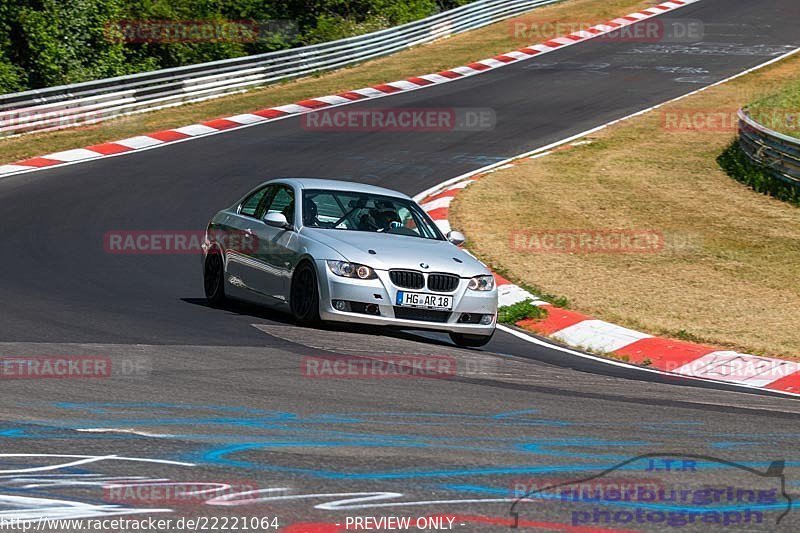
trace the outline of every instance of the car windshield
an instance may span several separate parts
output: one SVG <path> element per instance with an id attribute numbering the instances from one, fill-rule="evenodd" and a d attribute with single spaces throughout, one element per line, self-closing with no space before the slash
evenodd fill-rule
<path id="1" fill-rule="evenodd" d="M 303 226 L 328 229 L 374 232 L 408 236 L 439 240 L 444 240 L 442 234 L 422 210 L 411 200 L 396 197 L 356 192 L 332 190 L 305 190 L 303 194 Z"/>

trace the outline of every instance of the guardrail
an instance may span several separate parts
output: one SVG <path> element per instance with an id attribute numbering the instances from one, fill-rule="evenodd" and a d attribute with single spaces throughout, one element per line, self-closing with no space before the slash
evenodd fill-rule
<path id="1" fill-rule="evenodd" d="M 796 187 L 800 188 L 800 140 L 774 131 L 758 123 L 748 114 L 746 108 L 738 111 L 739 125 L 739 143 L 743 151 L 751 160 L 764 168 L 778 179 Z"/>
<path id="2" fill-rule="evenodd" d="M 280 81 L 309 75 L 354 64 L 497 22 L 560 0 L 479 0 L 472 3 L 407 24 L 363 35 L 320 44 L 237 58 L 87 82 L 9 94 L 0 95 L 0 137 L 35 131 L 48 131 L 99 122 L 113 117 L 154 110 L 217 97 Z"/>

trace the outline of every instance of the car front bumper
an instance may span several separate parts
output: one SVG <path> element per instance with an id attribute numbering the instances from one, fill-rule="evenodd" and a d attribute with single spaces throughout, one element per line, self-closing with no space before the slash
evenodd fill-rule
<path id="1" fill-rule="evenodd" d="M 393 285 L 387 271 L 376 271 L 377 279 L 363 280 L 337 276 L 328 269 L 325 261 L 319 259 L 316 263 L 320 289 L 320 316 L 322 320 L 414 329 L 423 329 L 486 336 L 491 335 L 496 326 L 497 306 L 497 288 L 490 291 L 475 291 L 467 289 L 468 279 L 461 279 L 459 285 L 455 291 L 448 293 L 434 293 L 453 297 L 453 311 L 438 313 L 438 320 L 396 318 L 394 304 L 398 291 L 428 292 L 424 289 L 419 291 L 400 288 Z M 377 306 L 380 315 L 357 312 L 336 310 L 333 305 L 333 300 L 339 300 Z M 491 315 L 491 323 L 481 324 L 458 322 L 463 314 L 476 315 Z"/>

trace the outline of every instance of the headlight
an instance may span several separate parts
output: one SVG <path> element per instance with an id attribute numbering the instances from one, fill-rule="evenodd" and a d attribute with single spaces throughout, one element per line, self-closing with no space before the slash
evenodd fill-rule
<path id="1" fill-rule="evenodd" d="M 371 267 L 364 265 L 342 261 L 328 260 L 327 265 L 331 272 L 338 276 L 360 279 L 373 279 L 377 277 L 374 271 Z"/>
<path id="2" fill-rule="evenodd" d="M 481 291 L 489 291 L 494 289 L 495 285 L 494 277 L 491 275 L 484 275 L 471 278 L 468 285 L 468 289 L 472 290 Z"/>

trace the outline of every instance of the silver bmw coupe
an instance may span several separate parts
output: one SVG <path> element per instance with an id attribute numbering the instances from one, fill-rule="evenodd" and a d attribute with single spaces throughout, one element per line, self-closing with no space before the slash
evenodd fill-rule
<path id="1" fill-rule="evenodd" d="M 227 298 L 246 300 L 290 312 L 298 323 L 309 326 L 324 320 L 447 332 L 456 345 L 474 348 L 488 343 L 495 331 L 498 297 L 493 276 L 486 266 L 458 247 L 465 238 L 453 230 L 445 236 L 422 209 L 408 196 L 387 189 L 350 182 L 305 178 L 272 179 L 256 187 L 235 204 L 217 213 L 208 224 L 203 245 L 204 292 L 211 305 L 219 305 Z"/>

